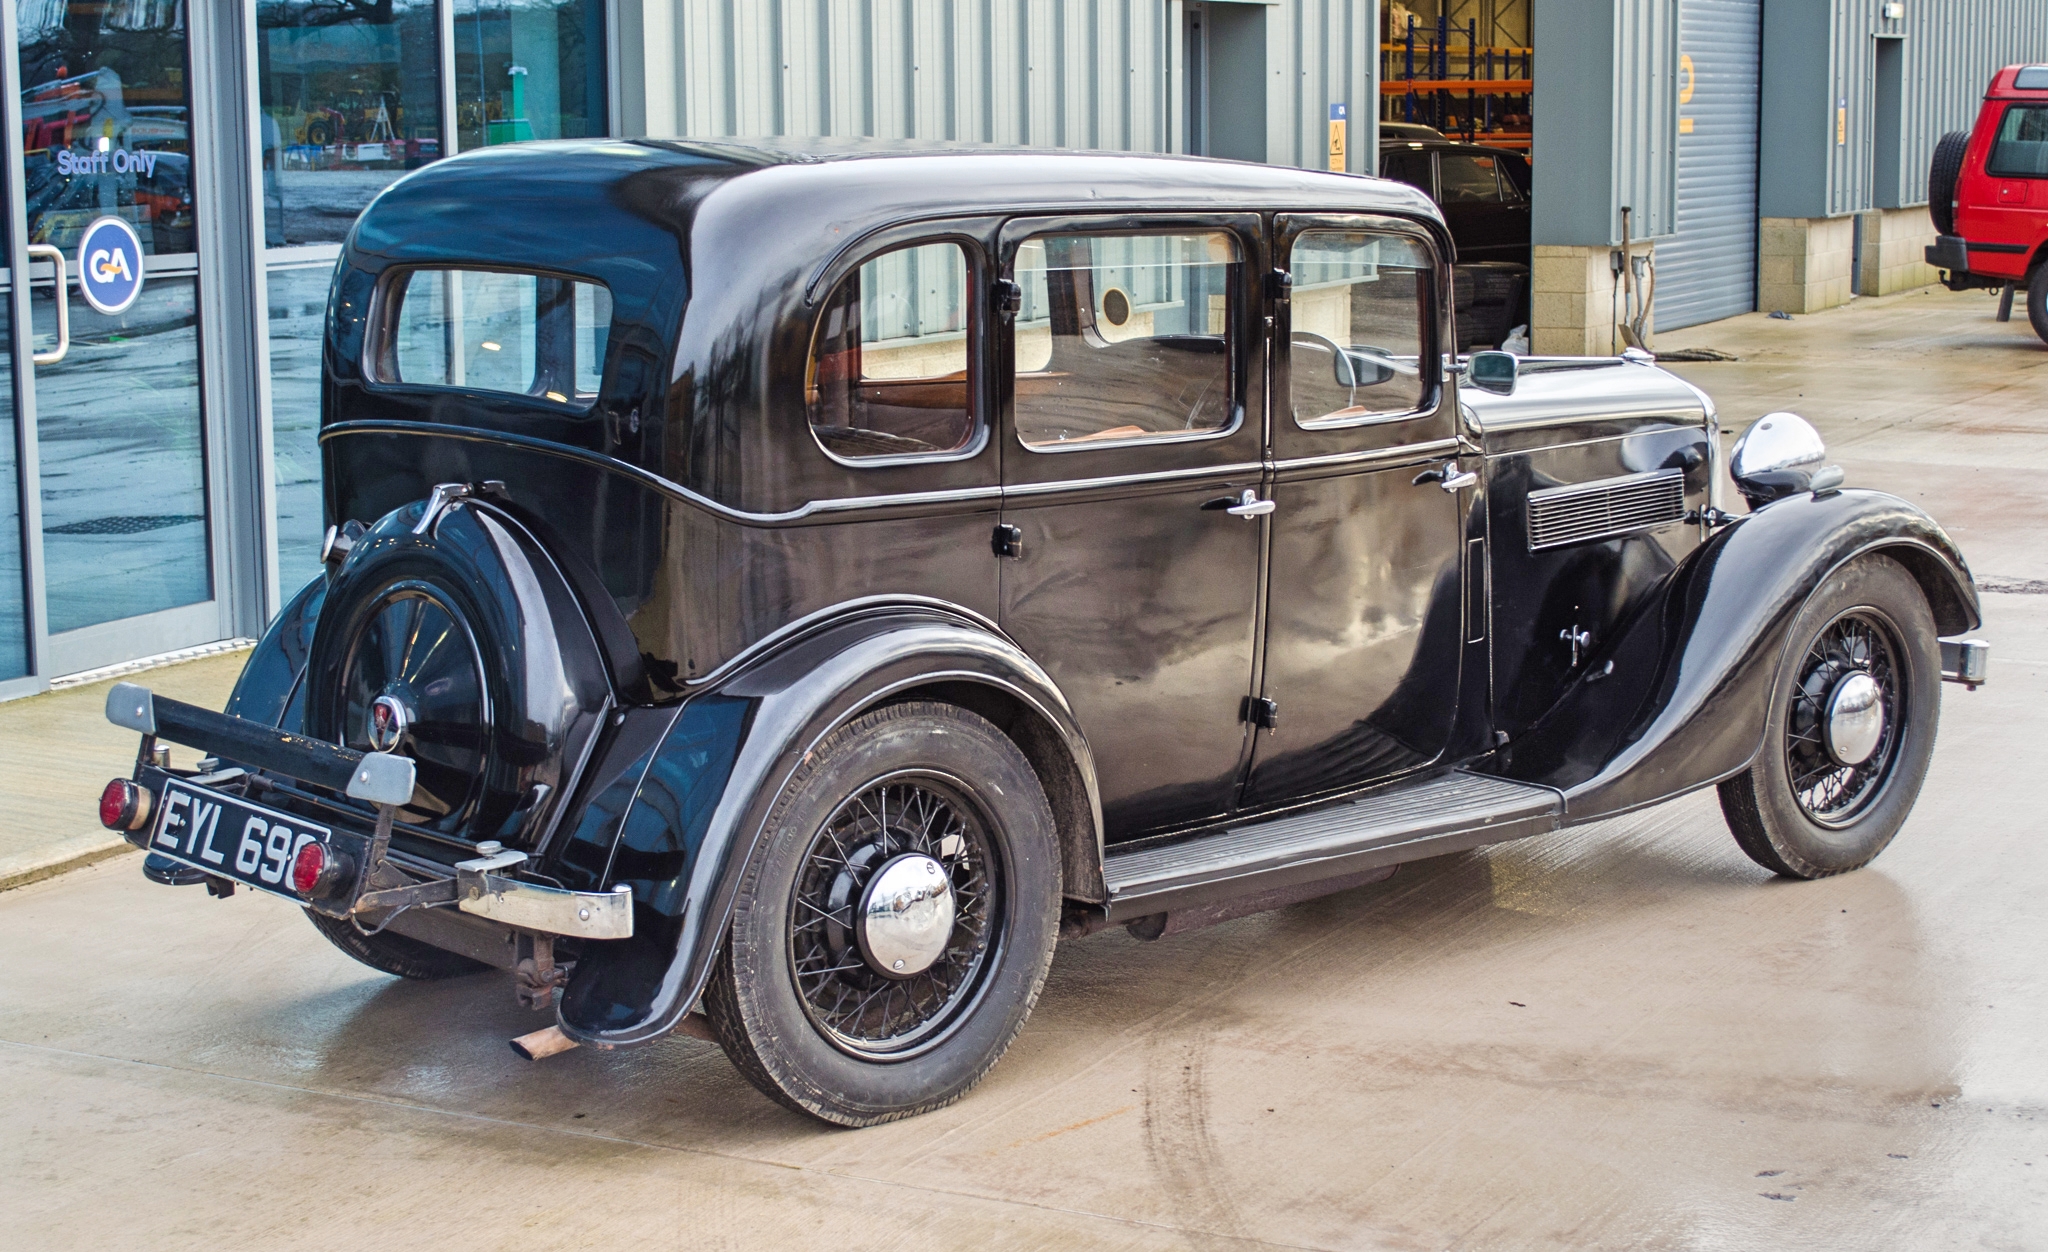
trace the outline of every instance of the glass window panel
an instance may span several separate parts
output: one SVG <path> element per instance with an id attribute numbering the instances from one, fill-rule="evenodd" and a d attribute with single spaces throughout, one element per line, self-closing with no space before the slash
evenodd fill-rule
<path id="1" fill-rule="evenodd" d="M 1987 167 L 1988 174 L 2003 177 L 2048 177 L 2048 106 L 2017 105 L 2009 108 L 2001 121 Z"/>
<path id="2" fill-rule="evenodd" d="M 1429 253 L 1412 238 L 1362 232 L 1310 231 L 1297 238 L 1291 256 L 1289 392 L 1295 420 L 1304 427 L 1371 416 L 1412 412 L 1424 408 L 1433 391 L 1422 370 L 1433 280 Z"/>
<path id="3" fill-rule="evenodd" d="M 1497 169 L 1498 163 L 1494 157 L 1469 153 L 1443 152 L 1439 155 L 1439 175 L 1441 191 L 1441 203 L 1498 203 L 1501 199 Z"/>
<path id="4" fill-rule="evenodd" d="M 610 292 L 600 285 L 528 273 L 450 269 L 413 271 L 398 278 L 390 289 L 398 305 L 380 367 L 381 382 L 454 386 L 532 396 L 582 408 L 594 401 L 599 388 L 612 311 Z"/>
<path id="5" fill-rule="evenodd" d="M 937 243 L 895 250 L 869 260 L 842 282 L 821 314 L 807 374 L 808 406 L 813 433 L 828 453 L 850 460 L 958 452 L 970 446 L 977 426 L 969 399 L 968 343 L 973 324 L 967 255 L 958 243 Z"/>
<path id="6" fill-rule="evenodd" d="M 1014 323 L 1016 380 L 1014 408 L 1019 436 L 1029 448 L 1048 450 L 1114 440 L 1186 436 L 1221 431 L 1233 424 L 1229 326 L 1240 261 L 1234 237 L 1221 232 L 1183 235 L 1048 235 L 1026 242 L 1016 256 L 1015 275 L 1024 292 L 1023 308 Z"/>
<path id="7" fill-rule="evenodd" d="M 322 350 L 326 303 L 334 269 L 330 265 L 272 269 L 268 275 L 268 322 L 280 588 L 288 595 L 320 573 L 319 551 L 324 529 L 321 463 L 318 444 Z"/>
<path id="8" fill-rule="evenodd" d="M 338 0 L 258 0 L 257 51 L 261 114 L 261 147 L 266 243 L 271 246 L 340 241 L 374 194 L 407 171 L 444 155 L 440 123 L 437 27 L 433 0 L 380 0 L 371 4 Z"/>
<path id="9" fill-rule="evenodd" d="M 606 114 L 604 7 L 602 0 L 455 0 L 454 32 L 460 149 L 510 142 L 600 136 L 607 133 Z"/>
<path id="10" fill-rule="evenodd" d="M 151 274 L 137 302 L 122 315 L 100 315 L 79 298 L 70 300 L 71 347 L 63 363 L 37 369 L 45 576 L 50 631 L 59 632 L 207 600 L 211 589 L 197 348 L 197 280 L 189 276 Z M 45 287 L 34 304 L 38 345 L 55 342 L 54 312 Z"/>
<path id="11" fill-rule="evenodd" d="M 73 249 L 86 224 L 107 213 L 125 217 L 135 226 L 148 254 L 190 253 L 194 246 L 186 38 L 183 0 L 26 0 L 19 8 L 24 155 L 24 175 L 29 241 Z"/>
<path id="12" fill-rule="evenodd" d="M 1412 185 L 1428 194 L 1434 194 L 1431 184 L 1430 155 L 1428 151 L 1413 149 L 1397 149 L 1384 155 L 1382 166 L 1382 173 L 1384 177 Z"/>

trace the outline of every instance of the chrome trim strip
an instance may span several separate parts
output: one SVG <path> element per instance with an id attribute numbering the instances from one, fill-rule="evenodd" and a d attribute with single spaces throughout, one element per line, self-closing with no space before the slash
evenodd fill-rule
<path id="1" fill-rule="evenodd" d="M 1255 461 L 1216 466 L 1210 466 L 1038 483 L 1014 484 L 1007 488 L 1006 494 L 1012 496 L 1033 496 L 1093 489 L 1110 489 L 1150 483 L 1161 483 L 1183 480 L 1263 474 L 1266 462 Z"/>
<path id="2" fill-rule="evenodd" d="M 817 515 L 885 507 L 907 507 L 1001 499 L 1001 485 L 878 496 L 848 497 L 809 502 L 797 509 L 776 513 L 757 513 L 730 507 L 645 469 L 606 455 L 533 437 L 470 427 L 432 423 L 361 420 L 333 424 L 319 434 L 320 442 L 343 435 L 366 434 L 405 435 L 459 439 L 472 442 L 499 443 L 570 460 L 625 477 L 724 520 L 753 525 L 774 525 L 800 522 Z"/>
<path id="3" fill-rule="evenodd" d="M 1464 445 L 1457 437 L 1447 437 L 1427 442 L 1399 445 L 1387 448 L 1329 454 L 1278 461 L 1272 466 L 1276 472 L 1315 468 L 1392 463 L 1408 460 L 1434 459 L 1441 456 L 1458 454 Z"/>

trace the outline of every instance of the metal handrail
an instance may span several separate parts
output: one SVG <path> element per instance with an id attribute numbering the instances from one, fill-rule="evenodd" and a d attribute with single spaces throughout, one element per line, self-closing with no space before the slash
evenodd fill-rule
<path id="1" fill-rule="evenodd" d="M 31 259 L 42 255 L 50 260 L 55 270 L 55 295 L 58 335 L 58 344 L 53 352 L 32 354 L 32 362 L 38 366 L 60 363 L 68 353 L 70 338 L 66 261 L 62 249 L 46 244 L 30 244 L 24 250 Z"/>

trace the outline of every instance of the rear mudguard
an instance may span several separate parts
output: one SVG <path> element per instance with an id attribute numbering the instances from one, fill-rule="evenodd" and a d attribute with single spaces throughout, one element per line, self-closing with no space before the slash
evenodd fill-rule
<path id="1" fill-rule="evenodd" d="M 633 938 L 585 946 L 559 1005 L 561 1028 L 580 1043 L 615 1047 L 652 1041 L 672 1030 L 695 1003 L 710 973 L 743 876 L 762 848 L 767 815 L 795 769 L 823 737 L 864 709 L 917 688 L 1012 721 L 1005 728 L 1035 761 L 1063 833 L 1066 895 L 1102 899 L 1100 805 L 1090 755 L 1066 701 L 1045 671 L 988 623 L 963 612 L 934 607 L 879 607 L 801 633 L 737 674 L 686 700 L 663 726 L 643 731 L 643 751 L 593 794 L 561 860 L 591 869 L 602 847 L 610 851 L 599 881 L 631 885 L 635 909 Z"/>
<path id="2" fill-rule="evenodd" d="M 303 672 L 311 653 L 313 637 L 329 583 L 324 571 L 294 595 L 254 648 L 225 706 L 225 713 L 299 734 L 303 729 Z"/>
<path id="3" fill-rule="evenodd" d="M 1667 580 L 1663 590 L 1589 655 L 1579 676 L 1550 711 L 1499 755 L 1498 774 L 1558 788 L 1566 795 L 1566 822 L 1575 824 L 1639 808 L 1733 776 L 1747 768 L 1761 747 L 1771 696 L 1792 621 L 1831 571 L 1857 556 L 1876 551 L 1901 562 L 1922 586 L 1944 636 L 1975 629 L 1981 622 L 1976 588 L 1960 552 L 1931 517 L 1904 500 L 1874 491 L 1855 490 L 1816 495 L 1803 493 L 1770 504 L 1720 531 Z"/>

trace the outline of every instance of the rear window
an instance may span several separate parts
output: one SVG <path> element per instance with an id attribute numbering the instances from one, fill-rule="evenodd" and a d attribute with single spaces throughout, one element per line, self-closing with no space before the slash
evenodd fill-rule
<path id="1" fill-rule="evenodd" d="M 533 397 L 576 408 L 589 407 L 600 390 L 613 306 L 608 290 L 600 284 L 535 273 L 462 269 L 415 269 L 398 274 L 385 290 L 384 343 L 375 356 L 377 382 L 456 387 Z"/>
<path id="2" fill-rule="evenodd" d="M 869 259 L 839 285 L 819 318 L 806 378 L 807 407 L 813 436 L 830 455 L 849 462 L 892 461 L 897 458 L 964 454 L 974 445 L 978 429 L 970 392 L 970 341 L 974 328 L 969 259 L 961 244 L 938 242 L 896 249 Z"/>
<path id="3" fill-rule="evenodd" d="M 1988 174 L 2003 177 L 2048 177 L 2048 105 L 2015 105 L 2008 108 L 1999 126 L 1987 167 Z"/>

